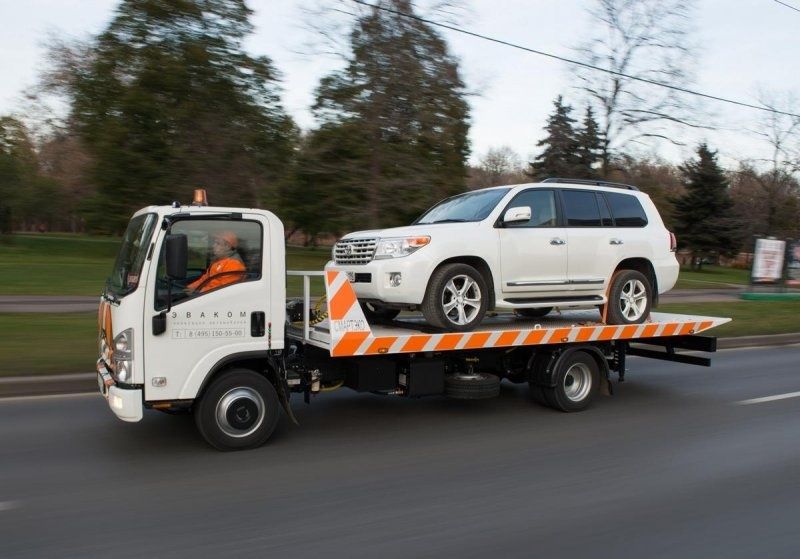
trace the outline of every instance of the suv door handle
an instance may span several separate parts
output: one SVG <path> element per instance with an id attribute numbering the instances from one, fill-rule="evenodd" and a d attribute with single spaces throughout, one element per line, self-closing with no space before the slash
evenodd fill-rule
<path id="1" fill-rule="evenodd" d="M 551 245 L 562 245 L 567 244 L 565 243 L 567 242 L 562 239 L 557 237 L 551 239 L 550 242 Z"/>
<path id="2" fill-rule="evenodd" d="M 623 244 L 623 240 L 622 239 L 614 238 L 612 239 L 610 239 L 609 243 L 612 245 L 621 245 Z"/>

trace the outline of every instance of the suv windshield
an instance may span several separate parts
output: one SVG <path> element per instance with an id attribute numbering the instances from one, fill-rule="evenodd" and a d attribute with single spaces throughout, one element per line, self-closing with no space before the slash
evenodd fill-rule
<path id="1" fill-rule="evenodd" d="M 449 198 L 443 201 L 429 210 L 414 222 L 414 224 L 428 224 L 439 223 L 480 221 L 486 218 L 510 189 L 506 188 L 498 188 L 467 193 Z"/>
<path id="2" fill-rule="evenodd" d="M 151 236 L 157 219 L 156 214 L 144 214 L 131 219 L 123 238 L 120 250 L 110 277 L 106 280 L 106 290 L 113 296 L 122 297 L 134 291 L 138 285 L 141 271 L 147 252 Z"/>

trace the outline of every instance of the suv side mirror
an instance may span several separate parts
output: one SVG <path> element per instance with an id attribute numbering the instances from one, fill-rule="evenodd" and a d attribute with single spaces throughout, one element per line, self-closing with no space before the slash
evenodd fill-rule
<path id="1" fill-rule="evenodd" d="M 165 239 L 166 247 L 165 253 L 166 259 L 166 271 L 167 275 L 170 279 L 177 280 L 185 279 L 187 274 L 188 260 L 188 237 L 184 234 L 168 234 Z"/>
<path id="2" fill-rule="evenodd" d="M 525 221 L 530 221 L 532 213 L 531 208 L 532 207 L 526 206 L 522 207 L 515 207 L 508 209 L 505 213 L 503 217 L 503 223 L 511 223 Z"/>

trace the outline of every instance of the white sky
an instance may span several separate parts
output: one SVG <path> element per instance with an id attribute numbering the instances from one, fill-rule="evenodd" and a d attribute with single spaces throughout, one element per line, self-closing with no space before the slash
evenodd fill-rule
<path id="1" fill-rule="evenodd" d="M 695 23 L 697 91 L 754 103 L 759 88 L 778 92 L 795 91 L 800 98 L 800 75 L 798 71 L 800 14 L 771 0 L 698 0 Z M 473 161 L 490 147 L 508 145 L 524 158 L 534 153 L 553 100 L 560 93 L 573 102 L 578 94 L 570 89 L 569 73 L 564 63 L 443 30 L 453 52 L 459 57 L 466 83 L 477 95 L 471 98 Z M 43 44 L 49 33 L 84 38 L 101 30 L 110 19 L 118 0 L 0 0 L 0 115 L 22 108 L 21 91 L 34 83 L 43 59 Z M 470 12 L 462 26 L 473 31 L 564 56 L 572 56 L 570 48 L 583 40 L 589 24 L 585 11 L 591 0 L 465 0 Z M 248 0 L 255 13 L 256 34 L 247 43 L 252 53 L 269 55 L 283 75 L 284 104 L 302 128 L 311 128 L 314 123 L 309 111 L 318 79 L 337 65 L 335 59 L 299 54 L 308 37 L 298 0 Z M 723 163 L 733 166 L 738 159 L 763 157 L 766 149 L 746 130 L 755 128 L 760 112 L 706 101 L 705 107 L 726 130 L 700 133 L 683 129 L 679 134 L 688 142 L 707 141 L 721 153 Z M 683 148 L 660 145 L 649 146 L 646 150 L 676 162 L 693 155 L 694 144 Z"/>

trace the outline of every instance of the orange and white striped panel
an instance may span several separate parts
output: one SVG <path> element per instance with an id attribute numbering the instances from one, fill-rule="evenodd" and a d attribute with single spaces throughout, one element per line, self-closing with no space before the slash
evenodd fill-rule
<path id="1" fill-rule="evenodd" d="M 726 318 L 707 317 L 653 313 L 651 322 L 633 325 L 607 326 L 602 324 L 542 327 L 433 334 L 415 333 L 402 335 L 374 336 L 358 303 L 354 292 L 345 274 L 334 270 L 330 270 L 325 273 L 329 305 L 329 318 L 331 322 L 331 355 L 335 357 L 480 349 L 551 344 L 620 340 L 696 334 L 730 321 Z"/>

